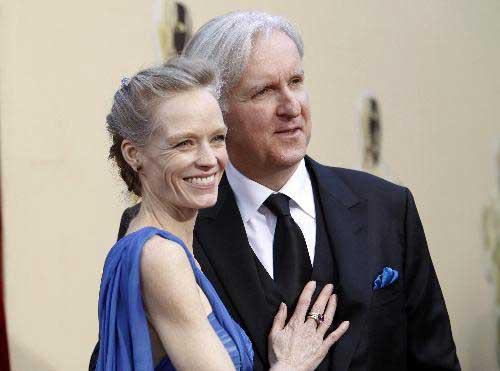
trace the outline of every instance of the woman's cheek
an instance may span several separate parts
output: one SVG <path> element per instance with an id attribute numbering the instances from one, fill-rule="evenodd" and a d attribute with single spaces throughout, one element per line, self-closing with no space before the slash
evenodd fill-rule
<path id="1" fill-rule="evenodd" d="M 222 170 L 226 168 L 228 161 L 228 156 L 225 145 L 218 150 L 217 155 L 218 160 L 219 164 L 222 168 Z"/>

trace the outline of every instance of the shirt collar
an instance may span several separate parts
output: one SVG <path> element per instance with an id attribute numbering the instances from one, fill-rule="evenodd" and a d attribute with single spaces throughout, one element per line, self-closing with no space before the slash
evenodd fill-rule
<path id="1" fill-rule="evenodd" d="M 274 191 L 250 179 L 241 173 L 229 162 L 225 172 L 229 183 L 234 192 L 236 199 L 243 221 L 246 222 L 256 213 L 263 203 Z M 283 193 L 292 199 L 302 210 L 313 218 L 315 218 L 315 211 L 314 198 L 311 181 L 304 162 L 303 158 L 296 170 L 279 192 Z"/>
<path id="2" fill-rule="evenodd" d="M 286 195 L 297 204 L 297 206 L 307 214 L 313 218 L 315 218 L 315 211 L 314 196 L 310 177 L 306 167 L 304 159 L 302 159 L 298 167 L 292 176 L 285 184 L 279 192 L 280 192 Z"/>

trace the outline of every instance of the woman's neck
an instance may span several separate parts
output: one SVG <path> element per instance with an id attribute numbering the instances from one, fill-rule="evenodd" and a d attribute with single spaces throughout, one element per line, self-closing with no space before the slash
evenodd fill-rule
<path id="1" fill-rule="evenodd" d="M 197 210 L 191 209 L 182 209 L 163 204 L 151 197 L 144 195 L 141 201 L 141 208 L 136 218 L 134 218 L 129 227 L 128 232 L 132 232 L 147 226 L 151 226 L 168 231 L 181 239 L 192 253 L 193 230 L 197 214 Z"/>

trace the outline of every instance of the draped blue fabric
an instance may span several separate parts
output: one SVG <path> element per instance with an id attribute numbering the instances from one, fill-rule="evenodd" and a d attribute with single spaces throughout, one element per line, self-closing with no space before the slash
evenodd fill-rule
<path id="1" fill-rule="evenodd" d="M 110 251 L 106 259 L 101 282 L 98 307 L 100 347 L 96 371 L 165 371 L 174 369 L 167 357 L 154 369 L 148 326 L 142 300 L 140 281 L 140 260 L 142 249 L 147 240 L 155 235 L 174 241 L 183 247 L 191 265 L 196 281 L 207 297 L 213 309 L 213 318 L 209 318 L 210 323 L 228 351 L 235 366 L 239 370 L 249 371 L 253 369 L 253 352 L 251 343 L 245 333 L 230 316 L 213 287 L 206 277 L 196 265 L 193 257 L 182 241 L 168 232 L 152 227 L 145 227 L 120 239 Z"/>

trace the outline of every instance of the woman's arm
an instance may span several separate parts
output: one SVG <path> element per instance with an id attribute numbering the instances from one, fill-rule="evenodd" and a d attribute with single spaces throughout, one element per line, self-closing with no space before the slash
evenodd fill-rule
<path id="1" fill-rule="evenodd" d="M 227 352 L 209 323 L 207 316 L 202 304 L 193 272 L 187 257 L 182 247 L 171 241 L 155 236 L 148 241 L 143 249 L 141 260 L 141 275 L 144 306 L 152 325 L 157 332 L 163 346 L 176 369 L 181 370 L 234 370 L 233 364 Z"/>

